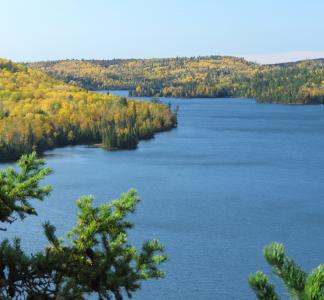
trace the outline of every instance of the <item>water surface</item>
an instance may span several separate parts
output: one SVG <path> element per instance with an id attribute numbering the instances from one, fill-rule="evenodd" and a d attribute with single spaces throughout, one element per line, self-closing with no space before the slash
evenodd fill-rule
<path id="1" fill-rule="evenodd" d="M 272 241 L 284 242 L 288 252 L 308 271 L 324 261 L 324 186 L 323 182 L 324 164 L 324 106 L 293 106 L 257 104 L 252 100 L 224 99 L 166 99 L 174 105 L 180 105 L 178 128 L 170 132 L 159 134 L 153 140 L 141 142 L 138 149 L 134 151 L 106 152 L 100 149 L 83 147 L 66 147 L 47 152 L 46 161 L 56 172 L 47 179 L 55 188 L 49 200 L 37 205 L 39 217 L 31 217 L 10 227 L 9 234 L 22 236 L 25 248 L 31 251 L 41 247 L 46 242 L 41 234 L 40 225 L 44 220 L 49 220 L 57 226 L 60 235 L 70 229 L 75 220 L 75 201 L 81 194 L 94 194 L 98 204 L 116 198 L 122 192 L 134 186 L 138 191 L 142 199 L 135 216 L 131 219 L 137 224 L 131 235 L 131 241 L 139 245 L 145 239 L 158 237 L 166 246 L 169 260 L 164 266 L 166 279 L 144 283 L 142 291 L 136 293 L 134 299 L 142 300 L 215 299 L 254 299 L 247 283 L 248 274 L 260 269 L 270 272 L 262 256 L 262 247 Z"/>

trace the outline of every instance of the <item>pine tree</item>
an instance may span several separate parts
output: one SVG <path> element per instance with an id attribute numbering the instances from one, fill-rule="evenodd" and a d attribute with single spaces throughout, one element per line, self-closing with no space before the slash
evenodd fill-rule
<path id="1" fill-rule="evenodd" d="M 83 196 L 77 202 L 78 212 L 76 224 L 65 238 L 58 238 L 55 233 L 55 227 L 48 222 L 43 225 L 45 234 L 49 245 L 42 250 L 30 255 L 24 253 L 18 238 L 11 242 L 5 238 L 0 244 L 0 299 L 86 299 L 90 295 L 96 294 L 99 299 L 111 299 L 122 300 L 124 295 L 131 297 L 134 292 L 140 288 L 142 281 L 154 278 L 158 279 L 165 275 L 158 266 L 166 260 L 163 245 L 156 240 L 144 242 L 140 251 L 127 242 L 127 233 L 134 225 L 126 219 L 128 215 L 134 212 L 139 200 L 136 190 L 130 190 L 118 199 L 97 207 L 93 206 L 93 196 Z M 16 215 L 23 218 L 36 212 L 31 203 L 34 200 L 42 200 L 52 191 L 50 186 L 39 187 L 40 181 L 52 171 L 48 168 L 44 168 L 44 161 L 37 159 L 36 154 L 22 156 L 18 163 L 21 170 L 17 172 L 12 167 L 0 172 L 0 221 L 5 224 L 9 224 L 16 220 Z"/>
<path id="2" fill-rule="evenodd" d="M 308 274 L 297 265 L 291 258 L 286 255 L 284 246 L 279 243 L 272 243 L 264 248 L 263 253 L 266 260 L 271 266 L 274 274 L 282 280 L 286 288 L 291 299 L 298 300 L 324 300 L 324 265 L 322 264 L 315 268 L 312 272 Z M 259 300 L 278 300 L 280 299 L 277 293 L 276 293 L 274 285 L 270 283 L 268 277 L 263 272 L 259 271 L 256 274 L 250 275 L 249 280 L 250 285 Z"/>

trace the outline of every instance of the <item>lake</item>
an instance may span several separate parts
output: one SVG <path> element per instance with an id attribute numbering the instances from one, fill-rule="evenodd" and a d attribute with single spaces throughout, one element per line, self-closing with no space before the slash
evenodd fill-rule
<path id="1" fill-rule="evenodd" d="M 144 283 L 142 290 L 134 295 L 135 300 L 223 299 L 255 299 L 247 284 L 247 275 L 260 269 L 271 273 L 261 254 L 263 246 L 273 241 L 283 242 L 288 253 L 308 271 L 324 261 L 324 106 L 295 106 L 256 104 L 254 100 L 231 99 L 162 99 L 174 105 L 179 105 L 178 128 L 169 132 L 158 134 L 154 139 L 140 143 L 137 150 L 129 151 L 107 152 L 101 149 L 82 146 L 61 148 L 46 152 L 46 161 L 55 171 L 46 181 L 54 186 L 53 194 L 43 203 L 37 204 L 39 217 L 30 217 L 9 227 L 8 233 L 0 232 L 2 237 L 9 234 L 23 236 L 23 246 L 30 251 L 40 248 L 46 243 L 41 233 L 41 223 L 48 219 L 56 225 L 61 235 L 72 227 L 75 221 L 75 200 L 82 194 L 94 194 L 97 204 L 116 198 L 123 192 L 132 187 L 137 189 L 142 199 L 135 215 L 131 218 L 136 225 L 130 236 L 130 241 L 139 246 L 144 239 L 157 238 L 165 244 L 169 260 L 163 267 L 166 272 L 166 279 Z"/>

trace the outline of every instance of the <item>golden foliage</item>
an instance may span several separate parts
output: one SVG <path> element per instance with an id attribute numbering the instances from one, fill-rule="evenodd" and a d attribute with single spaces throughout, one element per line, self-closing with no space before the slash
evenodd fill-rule
<path id="1" fill-rule="evenodd" d="M 72 84 L 90 89 L 129 89 L 134 96 L 201 97 L 248 97 L 255 98 L 261 102 L 300 103 L 324 103 L 323 83 L 324 79 L 324 60 L 306 61 L 295 63 L 276 65 L 261 65 L 245 61 L 241 58 L 220 56 L 203 57 L 160 59 L 100 60 L 79 61 L 75 60 L 44 62 L 29 64 L 32 68 L 46 72 L 51 75 Z"/>
<path id="2" fill-rule="evenodd" d="M 1 59 L 0 64 L 0 160 L 17 159 L 22 154 L 35 149 L 41 152 L 52 147 L 72 144 L 89 143 L 101 143 L 103 127 L 113 122 L 117 134 L 131 129 L 130 125 L 135 128 L 139 139 L 147 137 L 144 132 L 149 131 L 153 134 L 159 131 L 170 129 L 175 126 L 175 116 L 165 105 L 129 100 L 115 96 L 90 92 L 75 86 L 68 85 L 41 72 Z"/>

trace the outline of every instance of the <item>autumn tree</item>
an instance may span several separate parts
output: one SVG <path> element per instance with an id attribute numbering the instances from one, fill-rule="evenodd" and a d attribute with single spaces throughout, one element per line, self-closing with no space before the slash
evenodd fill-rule
<path id="1" fill-rule="evenodd" d="M 167 107 L 159 102 L 155 104 L 131 100 L 121 97 L 91 92 L 65 83 L 38 71 L 31 70 L 24 66 L 0 58 L 0 161 L 16 160 L 23 154 L 30 153 L 34 150 L 40 153 L 58 146 L 82 144 L 107 144 L 107 135 L 116 135 L 115 142 L 106 149 L 132 149 L 136 147 L 139 140 L 153 137 L 154 133 L 171 129 L 176 126 L 176 115 Z M 113 122 L 115 126 L 110 126 Z"/>
<path id="2" fill-rule="evenodd" d="M 131 96 L 138 96 L 195 97 L 210 97 L 214 98 L 225 97 L 241 97 L 254 98 L 261 102 L 312 104 L 324 104 L 324 71 L 322 59 L 275 65 L 261 65 L 249 62 L 241 58 L 224 56 L 209 56 L 205 57 L 181 57 L 165 59 L 137 59 L 115 60 L 95 60 L 83 61 L 73 60 L 30 63 L 30 67 L 46 72 L 50 75 L 76 85 L 91 89 L 125 89 L 130 91 Z"/>

